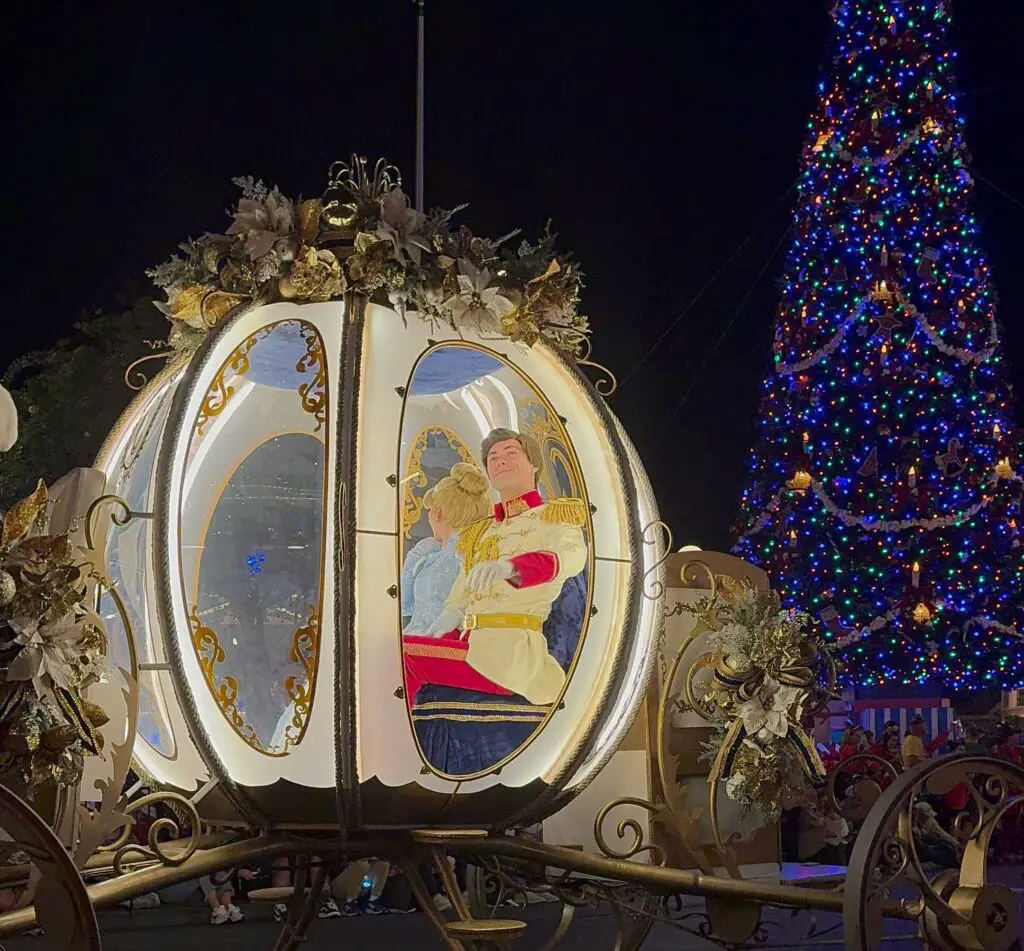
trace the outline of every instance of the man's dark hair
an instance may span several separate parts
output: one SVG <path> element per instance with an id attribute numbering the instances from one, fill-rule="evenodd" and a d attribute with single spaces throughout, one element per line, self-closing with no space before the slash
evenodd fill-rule
<path id="1" fill-rule="evenodd" d="M 481 451 L 481 460 L 486 471 L 488 452 L 498 443 L 509 441 L 515 441 L 519 443 L 531 464 L 535 467 L 535 487 L 538 483 L 539 475 L 543 467 L 543 462 L 540 449 L 535 440 L 531 437 L 506 428 L 495 428 L 483 440 Z"/>

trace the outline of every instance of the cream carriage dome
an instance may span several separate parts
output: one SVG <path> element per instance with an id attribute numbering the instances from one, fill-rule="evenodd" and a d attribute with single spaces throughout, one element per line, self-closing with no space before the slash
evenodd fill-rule
<path id="1" fill-rule="evenodd" d="M 655 594 L 664 551 L 646 530 L 658 517 L 642 465 L 623 430 L 581 368 L 590 364 L 586 320 L 576 312 L 580 275 L 574 263 L 555 257 L 551 236 L 513 250 L 451 225 L 449 213 L 422 214 L 410 207 L 393 168 L 355 159 L 334 169 L 324 198 L 297 204 L 249 179 L 227 235 L 207 236 L 152 274 L 167 291 L 174 349 L 166 368 L 147 384 L 108 439 L 97 464 L 132 518 L 112 519 L 103 544 L 112 586 L 100 594 L 114 664 L 137 681 L 139 702 L 133 754 L 137 770 L 160 787 L 187 793 L 208 819 L 373 827 L 472 822 L 487 828 L 549 814 L 585 786 L 617 747 L 639 709 L 653 657 L 660 610 Z"/>

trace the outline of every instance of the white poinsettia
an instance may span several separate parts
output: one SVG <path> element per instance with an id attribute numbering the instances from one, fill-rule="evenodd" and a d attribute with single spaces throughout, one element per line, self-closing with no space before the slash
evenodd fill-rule
<path id="1" fill-rule="evenodd" d="M 464 324 L 484 331 L 500 332 L 502 328 L 502 319 L 510 314 L 516 309 L 516 305 L 501 293 L 499 288 L 490 286 L 490 273 L 487 268 L 477 269 L 469 261 L 461 260 L 459 264 L 460 273 L 457 277 L 460 292 L 445 302 L 451 313 L 456 325 Z"/>
<path id="2" fill-rule="evenodd" d="M 741 774 L 733 774 L 726 782 L 726 789 L 728 797 L 735 801 L 742 801 L 746 778 Z"/>
<path id="3" fill-rule="evenodd" d="M 42 699 L 54 684 L 68 690 L 72 685 L 68 676 L 81 652 L 82 630 L 86 622 L 70 611 L 56 621 L 40 626 L 38 619 L 25 617 L 12 618 L 7 624 L 16 634 L 14 642 L 22 648 L 8 668 L 6 676 L 8 681 L 30 681 L 38 698 Z"/>
<path id="4" fill-rule="evenodd" d="M 11 449 L 17 441 L 18 435 L 18 418 L 16 406 L 10 394 L 6 388 L 0 385 L 0 452 L 5 452 Z"/>
<path id="5" fill-rule="evenodd" d="M 408 204 L 408 198 L 400 188 L 394 188 L 380 200 L 381 216 L 376 231 L 378 237 L 391 243 L 397 260 L 401 261 L 403 251 L 414 264 L 420 264 L 422 250 L 430 250 L 430 245 L 425 239 L 417 234 L 423 216 Z"/>
<path id="6" fill-rule="evenodd" d="M 282 260 L 292 260 L 298 247 L 298 238 L 295 233 L 296 223 L 295 209 L 291 200 L 281 194 L 275 186 L 263 199 L 246 197 L 241 199 L 233 215 L 234 220 L 226 233 L 243 237 L 245 250 L 251 260 L 256 261 L 273 251 Z"/>
<path id="7" fill-rule="evenodd" d="M 801 698 L 801 691 L 797 688 L 781 685 L 771 677 L 766 677 L 761 687 L 755 695 L 740 705 L 738 712 L 743 722 L 747 734 L 754 737 L 761 743 L 768 743 L 774 738 L 784 738 L 789 731 L 790 711 Z"/>

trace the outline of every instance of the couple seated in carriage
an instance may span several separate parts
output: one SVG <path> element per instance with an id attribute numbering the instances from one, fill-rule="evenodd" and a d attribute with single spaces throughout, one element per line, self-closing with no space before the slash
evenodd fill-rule
<path id="1" fill-rule="evenodd" d="M 510 430 L 496 428 L 484 440 L 481 454 L 487 473 L 461 462 L 428 492 L 424 501 L 433 535 L 415 545 L 406 556 L 401 579 L 406 696 L 421 749 L 433 767 L 449 775 L 470 775 L 491 768 L 521 747 L 559 699 L 583 629 L 587 605 L 586 511 L 583 501 L 567 498 L 544 500 L 537 490 L 537 477 L 542 465 L 540 450 L 530 438 Z M 492 489 L 499 499 L 492 508 Z"/>

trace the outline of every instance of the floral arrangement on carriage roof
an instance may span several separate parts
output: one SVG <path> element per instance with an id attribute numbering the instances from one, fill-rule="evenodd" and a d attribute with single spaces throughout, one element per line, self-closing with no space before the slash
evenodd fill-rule
<path id="1" fill-rule="evenodd" d="M 109 719 L 101 708 L 83 697 L 84 689 L 104 678 L 106 641 L 102 620 L 88 604 L 88 555 L 74 544 L 68 534 L 44 534 L 49 495 L 42 480 L 33 493 L 6 512 L 0 534 L 0 775 L 23 784 L 29 790 L 47 783 L 78 784 L 84 767 L 84 756 L 101 752 L 103 740 L 98 730 Z"/>
<path id="2" fill-rule="evenodd" d="M 467 227 L 452 228 L 452 217 L 466 206 L 423 213 L 411 207 L 398 170 L 379 159 L 371 172 L 366 159 L 354 155 L 350 162 L 332 165 L 327 189 L 321 198 L 295 201 L 251 178 L 234 179 L 243 193 L 226 234 L 208 234 L 180 245 L 183 253 L 147 273 L 167 295 L 166 304 L 157 304 L 172 322 L 171 346 L 186 353 L 195 349 L 208 331 L 240 303 L 279 300 L 328 301 L 351 289 L 391 305 L 405 318 L 409 310 L 431 323 L 512 340 L 530 347 L 541 340 L 577 355 L 587 347 L 588 320 L 577 311 L 583 274 L 568 258 L 556 259 L 550 230 L 536 244 L 523 240 L 515 250 L 506 246 L 518 231 L 494 241 L 473 235 Z"/>
<path id="3" fill-rule="evenodd" d="M 687 609 L 706 624 L 711 652 L 702 657 L 690 672 L 691 680 L 702 671 L 711 670 L 711 676 L 703 681 L 700 696 L 693 698 L 694 709 L 717 727 L 703 749 L 702 758 L 711 763 L 709 778 L 713 797 L 722 781 L 728 796 L 746 811 L 757 811 L 766 822 L 776 822 L 784 806 L 813 802 L 816 787 L 825 779 L 824 765 L 803 725 L 806 718 L 822 708 L 830 696 L 835 677 L 835 665 L 808 634 L 809 618 L 803 613 L 782 609 L 777 594 L 730 578 L 720 578 L 718 591 Z"/>

